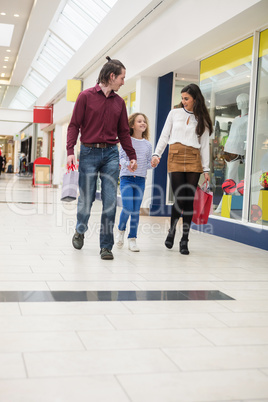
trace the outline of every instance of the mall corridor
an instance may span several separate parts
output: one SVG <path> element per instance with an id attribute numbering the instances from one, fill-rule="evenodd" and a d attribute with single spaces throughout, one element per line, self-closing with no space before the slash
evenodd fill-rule
<path id="1" fill-rule="evenodd" d="M 192 231 L 189 256 L 179 255 L 177 243 L 173 250 L 165 249 L 163 242 L 168 225 L 168 218 L 142 216 L 139 237 L 140 253 L 131 253 L 126 246 L 121 250 L 114 248 L 115 260 L 105 262 L 99 258 L 98 233 L 100 202 L 95 202 L 85 245 L 81 251 L 73 249 L 71 242 L 75 221 L 76 203 L 64 204 L 60 201 L 60 189 L 46 188 L 33 188 L 31 177 L 3 174 L 0 179 L 0 220 L 1 224 L 0 269 L 0 402 L 67 402 L 80 401 L 149 402 L 268 401 L 268 268 L 266 251 L 207 234 Z"/>

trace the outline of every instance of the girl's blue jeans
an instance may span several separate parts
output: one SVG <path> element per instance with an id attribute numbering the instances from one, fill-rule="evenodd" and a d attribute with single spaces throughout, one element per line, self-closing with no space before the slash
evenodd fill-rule
<path id="1" fill-rule="evenodd" d="M 137 176 L 122 176 L 120 179 L 120 188 L 123 208 L 121 212 L 120 217 L 118 229 L 122 231 L 126 230 L 127 221 L 131 216 L 130 223 L 130 229 L 129 233 L 128 238 L 136 238 L 138 229 L 140 207 L 142 202 L 145 186 L 145 178 Z"/>

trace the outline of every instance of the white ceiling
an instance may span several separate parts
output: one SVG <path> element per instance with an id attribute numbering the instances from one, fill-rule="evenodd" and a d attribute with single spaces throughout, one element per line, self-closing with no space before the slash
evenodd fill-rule
<path id="1" fill-rule="evenodd" d="M 68 0 L 0 0 L 0 20 L 0 24 L 14 24 L 14 31 L 10 47 L 0 46 L 0 77 L 3 72 L 6 75 L 0 81 L 0 106 L 8 108 L 8 103 L 17 90 L 21 85 L 27 74 L 39 48 L 44 41 L 44 38 L 55 17 L 56 12 L 63 8 Z M 165 74 L 170 71 L 174 71 L 178 74 L 178 78 L 198 76 L 199 60 L 212 52 L 220 49 L 223 44 L 233 41 L 233 38 L 243 38 L 247 32 L 253 31 L 258 27 L 267 22 L 267 0 L 258 0 L 259 3 L 254 8 L 246 10 L 243 14 L 235 16 L 227 23 L 226 22 L 223 30 L 221 26 L 214 28 L 213 32 L 209 32 L 205 35 L 194 41 L 189 45 L 185 49 L 181 48 L 146 69 L 142 70 L 136 69 L 140 74 L 156 76 L 160 76 Z M 8 96 L 6 95 L 5 104 L 1 104 L 1 93 L 8 85 Z M 166 0 L 162 3 L 168 4 L 176 3 L 176 1 Z M 148 17 L 145 9 L 143 15 L 138 15 L 137 18 Z M 130 60 L 129 64 L 135 66 L 135 62 Z M 53 80 L 53 87 L 55 87 L 57 82 Z M 131 21 L 131 28 L 136 21 Z M 49 92 L 46 101 L 51 97 Z M 5 56 L 9 57 L 9 60 L 5 61 Z M 17 13 L 20 17 L 13 17 Z M 149 18 L 146 22 L 150 25 Z M 7 15 L 1 15 L 3 12 Z M 130 31 L 129 27 L 125 28 Z M 10 50 L 9 54 L 6 50 Z"/>
<path id="2" fill-rule="evenodd" d="M 2 83 L 9 83 L 14 66 L 21 44 L 22 40 L 27 24 L 32 8 L 34 0 L 1 0 L 0 5 L 0 24 L 10 24 L 14 25 L 14 31 L 12 37 L 11 42 L 9 47 L 5 46 L 0 46 L 0 77 L 3 72 L 6 76 L 0 78 Z M 5 57 L 9 57 L 9 61 L 5 61 Z M 5 13 L 7 15 L 1 15 L 1 13 Z M 19 15 L 19 17 L 15 17 L 14 15 Z M 5 65 L 8 68 L 4 68 Z"/>

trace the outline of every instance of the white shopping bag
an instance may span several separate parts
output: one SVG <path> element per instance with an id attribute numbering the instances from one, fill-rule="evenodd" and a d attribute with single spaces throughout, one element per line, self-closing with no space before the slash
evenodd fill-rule
<path id="1" fill-rule="evenodd" d="M 78 191 L 78 185 L 79 173 L 76 169 L 76 166 L 72 165 L 67 167 L 68 171 L 64 174 L 63 179 L 62 193 L 61 197 L 61 201 L 70 202 L 76 200 Z"/>

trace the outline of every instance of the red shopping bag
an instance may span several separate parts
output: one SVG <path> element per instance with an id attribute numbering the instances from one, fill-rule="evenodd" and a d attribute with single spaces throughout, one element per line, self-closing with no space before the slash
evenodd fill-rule
<path id="1" fill-rule="evenodd" d="M 193 211 L 194 209 L 192 221 L 196 224 L 200 225 L 201 224 L 206 224 L 208 220 L 209 214 L 210 214 L 212 209 L 213 193 L 209 191 L 209 187 L 204 188 L 203 184 L 202 187 L 198 186 L 195 194 L 193 206 Z"/>

